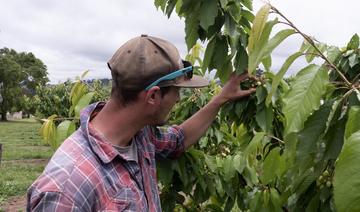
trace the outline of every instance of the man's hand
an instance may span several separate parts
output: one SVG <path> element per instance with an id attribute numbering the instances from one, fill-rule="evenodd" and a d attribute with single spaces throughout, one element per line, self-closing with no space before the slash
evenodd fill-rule
<path id="1" fill-rule="evenodd" d="M 231 74 L 230 78 L 226 83 L 217 97 L 218 99 L 222 104 L 227 102 L 243 98 L 248 96 L 256 91 L 256 88 L 252 88 L 248 90 L 242 90 L 240 87 L 240 83 L 246 79 L 248 78 L 248 76 L 247 72 L 240 75 L 238 75 L 234 73 Z"/>
<path id="2" fill-rule="evenodd" d="M 210 102 L 191 117 L 179 126 L 184 130 L 185 138 L 185 147 L 186 149 L 198 141 L 203 134 L 204 134 L 215 118 L 221 106 L 226 102 L 242 98 L 248 96 L 256 91 L 256 89 L 252 88 L 248 90 L 240 90 L 240 83 L 248 77 L 247 73 L 239 75 L 233 73 L 228 81 L 224 86 L 219 94 L 213 98 Z"/>

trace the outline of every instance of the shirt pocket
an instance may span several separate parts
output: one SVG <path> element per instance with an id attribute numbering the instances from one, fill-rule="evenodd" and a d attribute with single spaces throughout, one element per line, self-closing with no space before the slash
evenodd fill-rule
<path id="1" fill-rule="evenodd" d="M 130 188 L 128 188 L 124 187 L 126 188 L 121 188 L 111 199 L 110 204 L 107 205 L 106 210 L 107 211 L 137 211 L 136 201 L 136 197 L 134 191 Z"/>

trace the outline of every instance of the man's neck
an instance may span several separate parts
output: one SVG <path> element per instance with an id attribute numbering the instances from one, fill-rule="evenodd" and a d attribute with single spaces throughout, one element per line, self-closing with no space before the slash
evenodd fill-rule
<path id="1" fill-rule="evenodd" d="M 121 106 L 113 100 L 109 100 L 102 109 L 91 122 L 96 130 L 103 134 L 108 141 L 115 145 L 122 146 L 128 146 L 131 140 L 137 132 L 145 126 L 144 118 L 142 116 L 139 112 L 138 108 L 129 106 L 127 107 Z"/>

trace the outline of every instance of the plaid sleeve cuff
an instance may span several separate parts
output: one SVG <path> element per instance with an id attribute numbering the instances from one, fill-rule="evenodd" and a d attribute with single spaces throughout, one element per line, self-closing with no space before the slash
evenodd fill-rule
<path id="1" fill-rule="evenodd" d="M 185 150 L 184 137 L 184 131 L 179 126 L 175 125 L 174 126 L 168 127 L 151 127 L 150 133 L 151 141 L 153 144 L 155 148 L 156 155 L 165 158 L 176 158 L 180 156 Z"/>
<path id="2" fill-rule="evenodd" d="M 169 128 L 169 130 L 173 130 L 177 136 L 177 147 L 173 153 L 168 157 L 172 158 L 178 158 L 185 150 L 185 144 L 184 139 L 185 141 L 184 131 L 181 127 L 177 125 L 173 125 L 173 126 Z"/>

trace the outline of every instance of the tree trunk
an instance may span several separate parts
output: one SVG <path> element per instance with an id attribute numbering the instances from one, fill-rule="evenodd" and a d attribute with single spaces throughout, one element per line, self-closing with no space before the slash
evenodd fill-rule
<path id="1" fill-rule="evenodd" d="M 1 120 L 3 121 L 7 121 L 6 112 L 2 111 L 1 111 L 1 116 L 2 116 Z"/>

